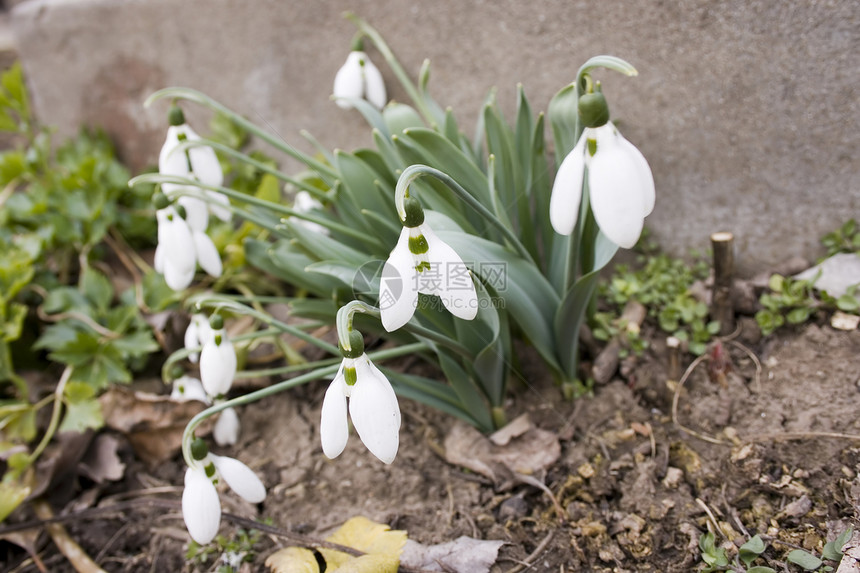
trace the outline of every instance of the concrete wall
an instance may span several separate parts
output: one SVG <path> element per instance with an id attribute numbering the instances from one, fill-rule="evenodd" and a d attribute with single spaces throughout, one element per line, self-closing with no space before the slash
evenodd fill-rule
<path id="1" fill-rule="evenodd" d="M 340 14 L 350 8 L 380 30 L 408 70 L 415 75 L 425 56 L 433 62 L 431 89 L 440 104 L 452 105 L 469 131 L 489 87 L 497 86 L 504 109 L 513 110 L 516 83 L 523 82 L 534 108 L 544 110 L 553 93 L 572 80 L 579 65 L 592 55 L 607 53 L 627 59 L 639 69 L 639 78 L 627 79 L 607 72 L 600 75 L 615 118 L 622 119 L 625 136 L 639 146 L 652 165 L 658 189 L 657 209 L 647 222 L 663 245 L 676 253 L 706 246 L 710 231 L 733 230 L 738 238 L 738 262 L 747 270 L 797 254 L 815 256 L 818 237 L 850 217 L 860 217 L 860 3 L 850 0 L 796 1 L 729 0 L 630 1 L 514 0 L 376 0 L 30 0 L 14 9 L 13 25 L 41 120 L 70 134 L 82 122 L 103 125 L 117 139 L 126 158 L 138 165 L 155 160 L 163 135 L 163 107 L 145 111 L 140 103 L 152 90 L 171 85 L 194 86 L 272 129 L 294 144 L 304 144 L 297 130 L 308 129 L 325 144 L 350 149 L 371 142 L 359 114 L 341 110 L 328 100 L 334 74 L 345 58 L 354 29 Z M 406 100 L 389 70 L 381 66 L 394 98 Z"/>

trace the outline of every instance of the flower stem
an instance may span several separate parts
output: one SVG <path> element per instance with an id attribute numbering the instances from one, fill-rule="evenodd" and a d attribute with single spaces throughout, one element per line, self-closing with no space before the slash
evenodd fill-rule
<path id="1" fill-rule="evenodd" d="M 184 459 L 189 466 L 193 466 L 194 462 L 191 453 L 191 443 L 194 438 L 194 431 L 205 419 L 227 408 L 245 405 L 283 391 L 337 372 L 340 362 L 317 369 L 307 373 L 258 390 L 250 393 L 212 406 L 193 417 L 184 430 L 182 441 L 182 451 Z M 374 362 L 418 352 L 429 348 L 423 343 L 415 343 L 390 349 L 369 353 L 368 357 Z"/>
<path id="2" fill-rule="evenodd" d="M 66 366 L 54 392 L 54 404 L 50 421 L 43 438 L 28 458 L 28 465 L 32 465 L 38 458 L 50 442 L 55 434 L 60 422 L 63 401 L 64 389 L 70 378 L 73 371 L 73 366 Z"/>
<path id="3" fill-rule="evenodd" d="M 409 185 L 418 178 L 425 175 L 429 175 L 439 180 L 451 189 L 467 204 L 481 215 L 491 224 L 501 231 L 502 235 L 508 240 L 522 258 L 536 264 L 530 253 L 509 228 L 504 223 L 450 176 L 439 170 L 425 165 L 415 164 L 406 168 L 399 177 L 395 191 L 395 207 L 402 222 L 406 215 L 404 204 L 404 200 L 408 194 Z"/>

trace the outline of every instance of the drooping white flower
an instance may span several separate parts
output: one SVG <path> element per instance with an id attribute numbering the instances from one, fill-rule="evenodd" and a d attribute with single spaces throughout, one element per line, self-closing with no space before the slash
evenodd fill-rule
<path id="1" fill-rule="evenodd" d="M 171 289 L 179 291 L 188 287 L 193 280 L 197 259 L 192 232 L 187 223 L 176 211 L 172 205 L 156 211 L 158 226 L 158 244 L 155 254 L 154 266 L 156 271 L 163 274 L 166 282 Z"/>
<path id="2" fill-rule="evenodd" d="M 184 335 L 184 345 L 186 349 L 193 349 L 202 347 L 208 341 L 212 334 L 212 330 L 209 324 L 209 320 L 205 315 L 197 313 L 192 316 Z M 188 357 L 192 363 L 196 363 L 199 358 L 199 352 L 190 353 Z"/>
<path id="3" fill-rule="evenodd" d="M 371 453 L 388 465 L 395 459 L 399 444 L 399 433 L 401 418 L 397 397 L 387 378 L 370 360 L 363 352 L 358 358 L 344 358 L 339 370 L 326 392 L 322 406 L 320 432 L 323 451 L 327 457 L 334 458 L 341 454 L 348 440 L 347 409 L 359 437 Z"/>
<path id="4" fill-rule="evenodd" d="M 382 323 L 386 330 L 391 332 L 405 325 L 412 317 L 416 308 L 419 293 L 439 296 L 445 308 L 460 319 L 471 320 L 477 315 L 478 307 L 477 293 L 469 270 L 454 249 L 439 238 L 425 222 L 415 227 L 403 227 L 400 237 L 384 266 L 381 280 L 379 305 Z"/>
<path id="5" fill-rule="evenodd" d="M 351 107 L 350 103 L 342 98 L 356 99 L 364 98 L 378 109 L 382 109 L 387 101 L 387 97 L 383 78 L 380 72 L 363 51 L 355 50 L 349 54 L 344 65 L 340 68 L 335 77 L 333 91 L 336 103 L 342 108 L 347 109 Z"/>
<path id="6" fill-rule="evenodd" d="M 240 422 L 236 411 L 233 407 L 222 410 L 217 421 L 213 429 L 213 437 L 216 443 L 221 446 L 232 445 L 237 444 L 240 427 Z"/>
<path id="7" fill-rule="evenodd" d="M 174 379 L 170 398 L 177 401 L 184 401 L 195 400 L 207 404 L 211 403 L 211 399 L 206 393 L 200 380 L 196 378 L 187 375 L 183 375 L 175 380 Z"/>
<path id="8" fill-rule="evenodd" d="M 313 197 L 309 192 L 302 190 L 295 194 L 293 205 L 293 210 L 299 213 L 306 214 L 314 210 L 323 209 L 322 203 Z M 329 229 L 317 223 L 296 217 L 295 220 L 298 224 L 310 230 L 326 236 L 330 235 Z"/>
<path id="9" fill-rule="evenodd" d="M 188 287 L 193 279 L 197 264 L 211 276 L 218 278 L 223 271 L 221 259 L 216 247 L 205 231 L 195 230 L 177 212 L 172 205 L 156 211 L 158 226 L 158 244 L 155 254 L 154 267 L 156 271 L 163 274 L 166 282 L 173 290 L 180 291 Z"/>
<path id="10" fill-rule="evenodd" d="M 624 248 L 632 248 L 639 238 L 644 224 L 644 218 L 652 212 L 655 202 L 655 187 L 652 173 L 647 161 L 638 149 L 623 137 L 610 121 L 599 127 L 585 129 L 574 148 L 563 161 L 558 171 L 553 187 L 550 204 L 550 220 L 556 232 L 563 235 L 572 234 L 579 214 L 584 179 L 587 172 L 590 205 L 596 221 L 601 230 L 611 241 Z"/>
<path id="11" fill-rule="evenodd" d="M 201 381 L 207 394 L 213 397 L 221 396 L 227 393 L 232 385 L 237 367 L 237 357 L 232 343 L 225 330 L 222 328 L 217 330 L 213 329 L 211 337 L 203 345 L 200 358 L 200 371 Z"/>
<path id="12" fill-rule="evenodd" d="M 205 185 L 218 186 L 223 185 L 223 173 L 214 149 L 206 145 L 195 146 L 183 151 L 176 149 L 184 141 L 200 141 L 200 136 L 188 125 L 183 123 L 179 125 L 170 125 L 166 138 L 159 155 L 159 174 L 170 175 L 194 179 Z M 224 221 L 229 221 L 233 217 L 229 207 L 229 199 L 220 193 L 209 190 L 197 190 L 205 194 L 207 201 L 191 196 L 183 196 L 178 201 L 187 209 L 189 222 L 196 230 L 205 231 L 208 221 L 208 210 Z M 162 188 L 167 197 L 174 198 L 178 191 L 182 190 L 186 186 L 170 183 L 163 183 Z"/>
<path id="13" fill-rule="evenodd" d="M 221 511 L 220 499 L 215 485 L 220 477 L 239 496 L 252 503 L 261 503 L 266 497 L 265 487 L 253 471 L 247 465 L 233 458 L 208 454 L 201 460 L 195 460 L 194 464 L 186 470 L 182 502 L 182 513 L 187 528 L 193 540 L 201 545 L 209 543 L 217 534 L 220 525 Z"/>

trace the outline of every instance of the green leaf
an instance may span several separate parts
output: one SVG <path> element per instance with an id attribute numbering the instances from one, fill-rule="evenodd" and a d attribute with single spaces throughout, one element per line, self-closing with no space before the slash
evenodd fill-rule
<path id="1" fill-rule="evenodd" d="M 842 549 L 846 543 L 850 540 L 853 532 L 853 528 L 849 527 L 835 539 L 825 544 L 822 551 L 822 558 L 827 560 L 840 561 L 843 555 Z"/>
<path id="2" fill-rule="evenodd" d="M 748 567 L 759 555 L 765 551 L 766 547 L 764 542 L 759 535 L 753 537 L 739 548 L 739 557 L 744 564 Z"/>
<path id="3" fill-rule="evenodd" d="M 786 315 L 786 319 L 789 324 L 801 324 L 807 321 L 812 311 L 813 310 L 809 308 L 802 307 L 793 309 Z"/>
<path id="4" fill-rule="evenodd" d="M 30 495 L 31 487 L 27 485 L 19 478 L 13 474 L 18 472 L 7 471 L 0 483 L 0 524 Z"/>
<path id="5" fill-rule="evenodd" d="M 799 566 L 808 571 L 812 571 L 816 570 L 823 565 L 822 560 L 808 552 L 803 550 L 795 549 L 790 552 L 786 557 L 786 560 Z"/>
<path id="6" fill-rule="evenodd" d="M 90 267 L 84 267 L 79 284 L 81 290 L 93 306 L 103 312 L 110 306 L 114 295 L 113 287 L 107 277 L 102 273 Z"/>
<path id="7" fill-rule="evenodd" d="M 836 305 L 838 309 L 849 313 L 856 312 L 860 307 L 860 301 L 858 301 L 857 297 L 851 294 L 846 293 L 839 297 L 836 301 Z"/>
<path id="8" fill-rule="evenodd" d="M 58 429 L 59 432 L 73 431 L 78 432 L 83 432 L 89 429 L 97 429 L 102 427 L 104 422 L 99 401 L 95 399 L 88 399 L 84 400 L 67 403 L 65 415 Z"/>
<path id="9" fill-rule="evenodd" d="M 764 566 L 758 566 L 747 569 L 746 573 L 777 573 L 774 569 Z"/>
<path id="10" fill-rule="evenodd" d="M 771 290 L 775 292 L 782 292 L 785 282 L 785 278 L 778 274 L 773 274 L 769 280 L 768 285 Z"/>
<path id="11" fill-rule="evenodd" d="M 548 113 L 555 146 L 555 160 L 557 169 L 561 163 L 574 147 L 577 141 L 578 103 L 575 84 L 570 84 L 555 94 L 548 105 Z"/>

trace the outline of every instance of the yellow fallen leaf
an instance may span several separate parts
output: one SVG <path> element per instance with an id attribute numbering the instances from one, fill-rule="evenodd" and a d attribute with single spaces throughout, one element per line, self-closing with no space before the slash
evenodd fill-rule
<path id="1" fill-rule="evenodd" d="M 350 519 L 328 538 L 328 541 L 351 547 L 367 554 L 360 557 L 355 557 L 339 551 L 321 549 L 327 565 L 327 572 L 334 573 L 397 573 L 400 555 L 407 538 L 406 531 L 391 531 L 388 525 L 376 523 L 364 517 L 358 516 Z"/>
<path id="2" fill-rule="evenodd" d="M 266 559 L 265 565 L 269 567 L 273 573 L 320 573 L 319 567 L 313 551 L 304 548 L 296 547 L 288 547 L 275 552 Z"/>

